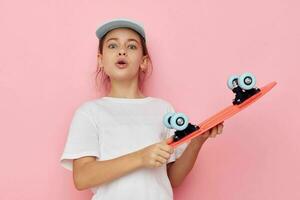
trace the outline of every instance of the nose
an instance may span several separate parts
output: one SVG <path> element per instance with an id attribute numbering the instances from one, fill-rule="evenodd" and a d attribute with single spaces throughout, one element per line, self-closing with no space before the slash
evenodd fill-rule
<path id="1" fill-rule="evenodd" d="M 126 55 L 126 52 L 125 51 L 121 51 L 120 50 L 119 55 Z"/>
<path id="2" fill-rule="evenodd" d="M 124 48 L 121 48 L 119 52 L 119 55 L 126 55 L 126 50 L 125 52 Z"/>

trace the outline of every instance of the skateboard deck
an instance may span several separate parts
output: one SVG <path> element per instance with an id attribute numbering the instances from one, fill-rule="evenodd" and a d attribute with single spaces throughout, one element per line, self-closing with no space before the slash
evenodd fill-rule
<path id="1" fill-rule="evenodd" d="M 176 147 L 181 144 L 190 140 L 204 133 L 215 126 L 221 123 L 252 104 L 262 97 L 264 95 L 270 91 L 270 90 L 278 83 L 274 81 L 270 83 L 261 88 L 259 92 L 249 98 L 242 103 L 238 105 L 231 105 L 218 112 L 199 124 L 199 129 L 189 134 L 177 141 L 173 141 L 170 139 L 168 143 L 168 145 L 169 145 L 175 148 Z M 171 139 L 174 136 L 170 137 Z"/>

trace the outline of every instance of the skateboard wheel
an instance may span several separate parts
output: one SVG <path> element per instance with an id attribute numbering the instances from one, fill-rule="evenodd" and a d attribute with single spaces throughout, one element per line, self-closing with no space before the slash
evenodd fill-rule
<path id="1" fill-rule="evenodd" d="M 256 82 L 256 78 L 255 77 L 252 73 L 248 72 L 247 72 L 243 74 L 238 78 L 238 83 L 241 88 L 245 90 L 249 90 L 251 89 L 255 86 Z"/>
<path id="2" fill-rule="evenodd" d="M 171 127 L 175 129 L 180 131 L 185 129 L 188 125 L 189 121 L 188 117 L 183 113 L 179 113 L 181 112 L 174 114 L 171 118 L 170 123 Z"/>
<path id="3" fill-rule="evenodd" d="M 176 113 L 172 112 L 169 112 L 165 114 L 163 118 L 163 122 L 164 126 L 170 129 L 172 128 L 171 124 L 170 123 L 171 117 Z"/>
<path id="4" fill-rule="evenodd" d="M 237 75 L 232 75 L 228 78 L 227 83 L 227 85 L 230 90 L 231 90 L 235 87 L 234 80 L 238 80 L 239 76 Z"/>

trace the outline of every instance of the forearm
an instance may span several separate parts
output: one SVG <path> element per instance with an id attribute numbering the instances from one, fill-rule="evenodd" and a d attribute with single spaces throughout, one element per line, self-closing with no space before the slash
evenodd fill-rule
<path id="1" fill-rule="evenodd" d="M 184 179 L 191 170 L 193 167 L 197 158 L 199 152 L 203 144 L 198 142 L 191 141 L 190 143 L 180 157 L 173 163 L 171 165 L 168 169 L 168 176 L 173 187 L 179 186 Z"/>
<path id="2" fill-rule="evenodd" d="M 142 166 L 141 161 L 138 156 L 136 152 L 132 152 L 134 153 L 127 154 L 120 157 L 109 160 L 99 161 L 90 162 L 83 165 L 80 171 L 79 175 L 77 179 L 76 184 L 77 189 L 82 190 L 106 183 L 125 175 L 133 171 L 138 169 Z"/>

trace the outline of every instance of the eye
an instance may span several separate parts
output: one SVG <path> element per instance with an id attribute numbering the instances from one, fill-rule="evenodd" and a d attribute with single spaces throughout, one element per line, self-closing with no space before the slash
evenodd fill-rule
<path id="1" fill-rule="evenodd" d="M 117 44 L 110 44 L 109 43 L 108 48 L 113 47 L 117 46 L 115 45 Z"/>
<path id="2" fill-rule="evenodd" d="M 130 46 L 129 44 L 129 48 L 132 49 L 136 49 L 137 48 L 136 45 L 131 44 Z"/>

